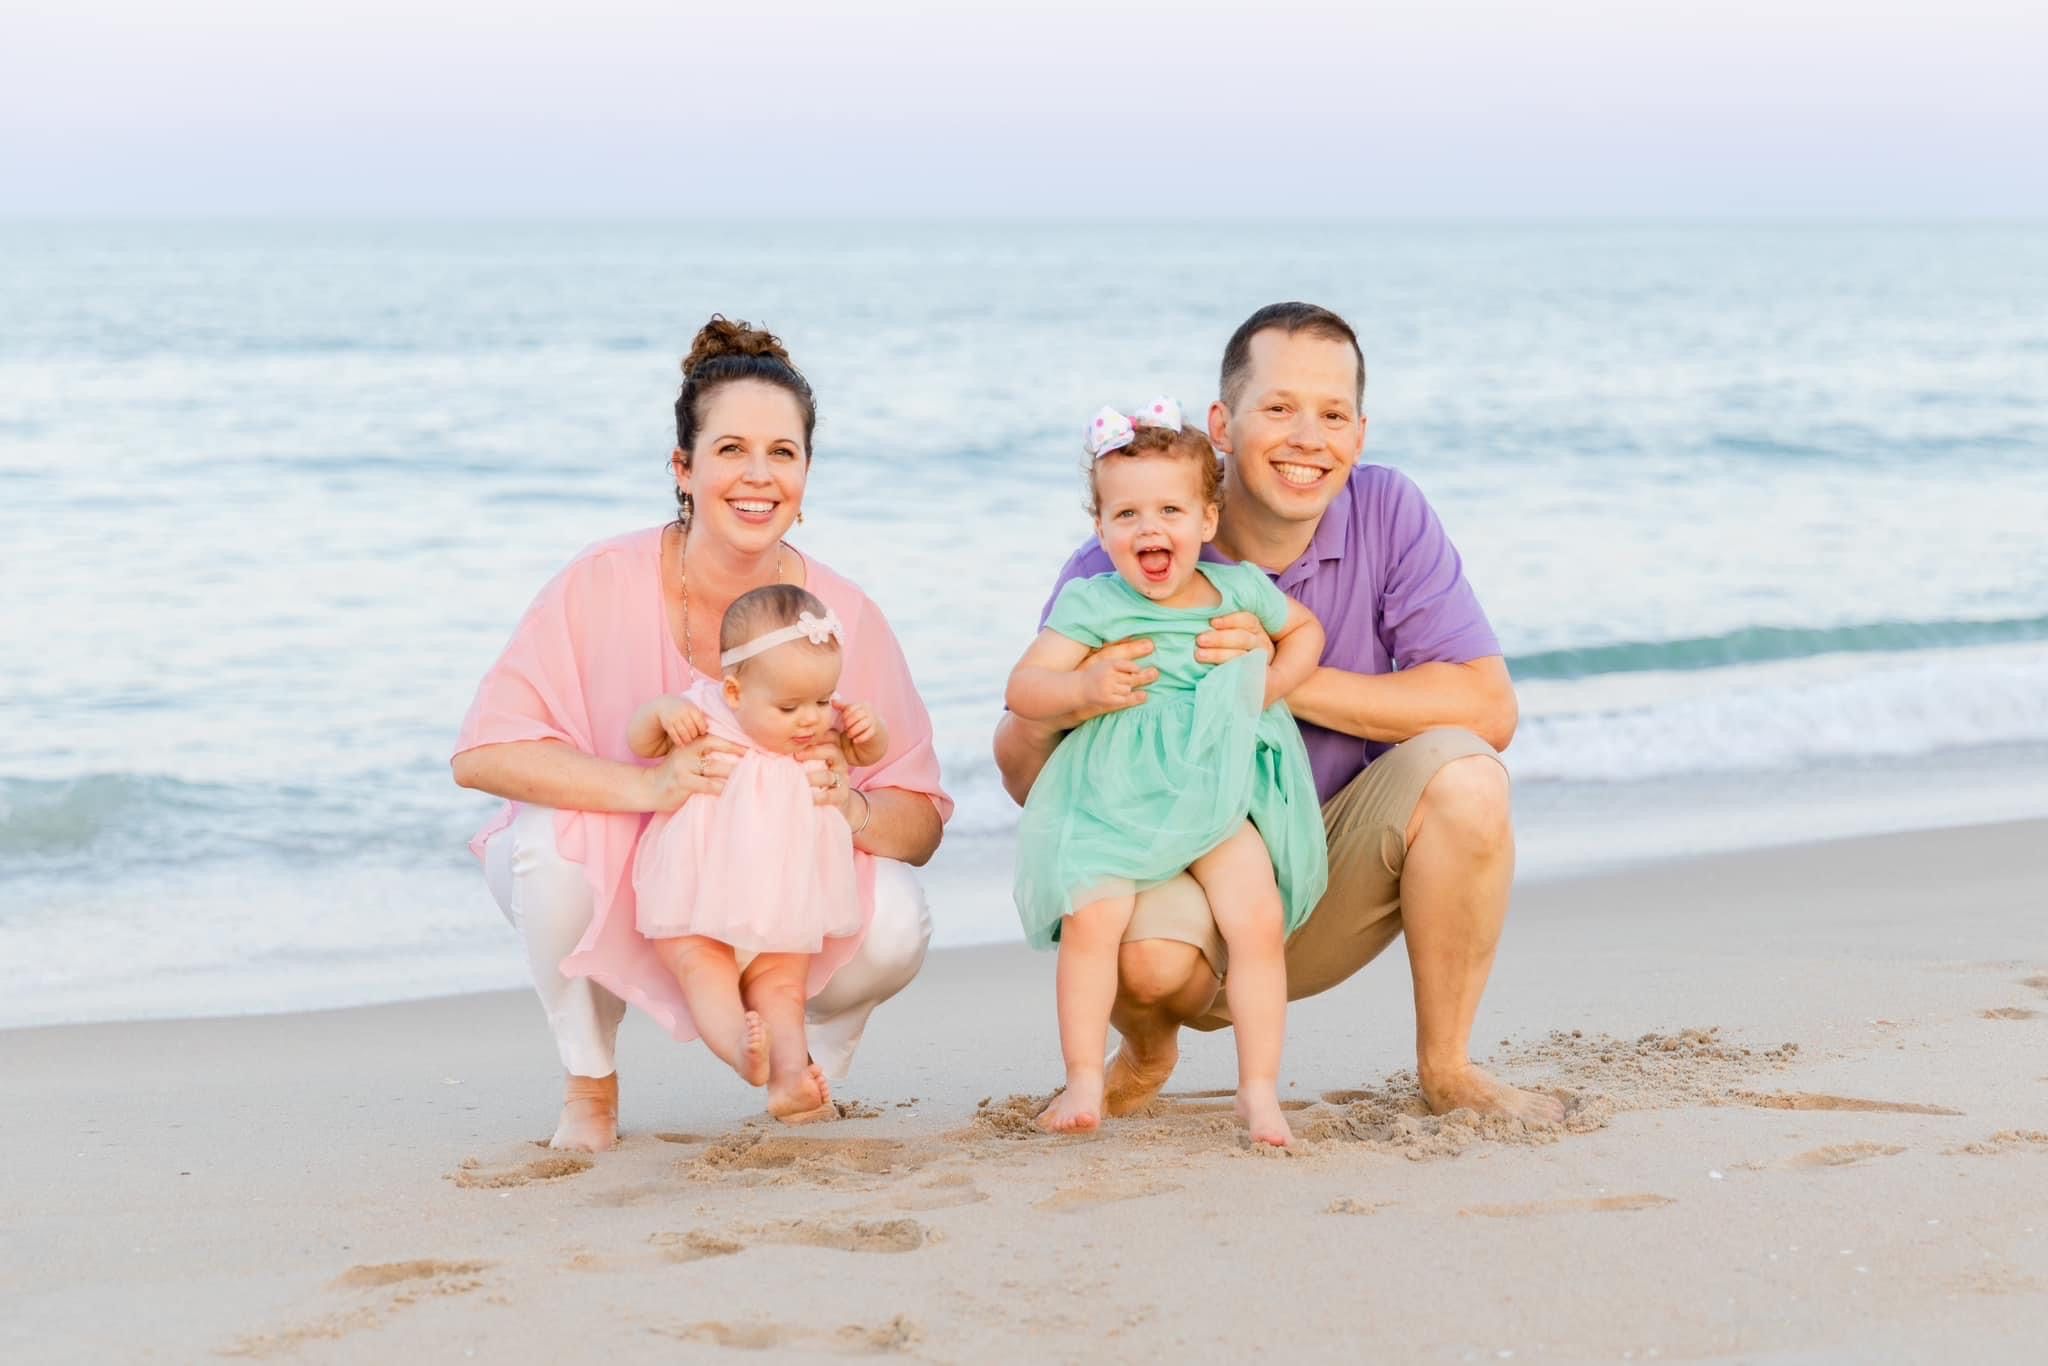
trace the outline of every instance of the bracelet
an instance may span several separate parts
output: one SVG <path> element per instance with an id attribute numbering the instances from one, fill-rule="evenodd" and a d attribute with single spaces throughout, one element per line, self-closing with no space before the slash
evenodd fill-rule
<path id="1" fill-rule="evenodd" d="M 862 819 L 858 825 L 852 827 L 851 833 L 856 836 L 867 828 L 872 818 L 872 804 L 865 792 L 853 787 L 850 792 L 861 799 L 863 806 L 863 814 Z"/>

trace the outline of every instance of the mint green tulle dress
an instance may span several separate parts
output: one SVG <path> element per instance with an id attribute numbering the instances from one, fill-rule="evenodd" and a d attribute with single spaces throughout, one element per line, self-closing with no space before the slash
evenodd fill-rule
<path id="1" fill-rule="evenodd" d="M 1139 891 L 1173 877 L 1222 842 L 1249 816 L 1271 853 L 1289 934 L 1309 915 L 1327 884 L 1327 848 L 1317 791 L 1299 730 L 1283 703 L 1263 708 L 1267 659 L 1256 652 L 1215 667 L 1194 661 L 1195 640 L 1216 616 L 1249 609 L 1273 633 L 1285 628 L 1288 601 L 1257 566 L 1202 563 L 1199 568 L 1222 594 L 1221 606 L 1171 610 L 1153 603 L 1113 572 L 1068 582 L 1056 600 L 1046 627 L 1091 648 L 1123 638 L 1148 637 L 1156 647 L 1145 663 L 1160 670 L 1144 704 L 1087 721 L 1063 739 L 1033 785 L 1020 824 L 1014 897 L 1028 941 L 1042 949 L 1056 943 L 1063 917 L 1099 899 Z"/>

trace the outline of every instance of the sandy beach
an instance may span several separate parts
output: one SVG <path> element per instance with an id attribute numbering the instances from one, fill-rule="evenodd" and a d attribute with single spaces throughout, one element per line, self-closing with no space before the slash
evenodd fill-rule
<path id="1" fill-rule="evenodd" d="M 876 1015 L 835 1125 L 778 1129 L 702 1051 L 673 1047 L 636 1019 L 625 1030 L 623 1146 L 594 1160 L 544 1151 L 559 1086 L 539 1008 L 521 992 L 288 1016 L 17 1030 L 0 1034 L 15 1139 L 0 1184 L 0 1354 L 10 1361 L 790 1359 L 892 1354 L 922 1360 L 1251 1359 L 1273 1349 L 1306 1360 L 2038 1361 L 2048 1275 L 2048 822 L 1902 835 L 1663 865 L 1521 888 L 1475 1050 L 1508 1078 L 1567 1092 L 1572 1117 L 1554 1132 L 1423 1116 L 1412 1089 L 1407 964 L 1397 949 L 1339 990 L 1293 1009 L 1285 1085 L 1304 1144 L 1296 1157 L 1255 1155 L 1233 1129 L 1229 1036 L 1192 1036 L 1180 1073 L 1154 1111 L 1082 1140 L 1037 1136 L 1027 1115 L 1058 1077 L 1049 957 L 1013 947 L 936 952 L 912 988 Z M 954 850 L 933 877 L 935 915 L 1008 890 L 983 861 Z"/>

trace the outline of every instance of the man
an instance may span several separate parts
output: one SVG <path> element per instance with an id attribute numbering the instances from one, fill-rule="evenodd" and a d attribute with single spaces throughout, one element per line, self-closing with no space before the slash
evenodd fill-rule
<path id="1" fill-rule="evenodd" d="M 1324 807 L 1330 862 L 1329 891 L 1286 947 L 1290 1000 L 1316 994 L 1346 979 L 1405 931 L 1414 987 L 1418 1080 L 1433 1112 L 1464 1108 L 1551 1122 L 1563 1117 L 1556 1099 L 1498 1083 L 1470 1062 L 1469 1038 L 1506 914 L 1514 859 L 1508 777 L 1497 753 L 1511 741 L 1519 711 L 1498 643 L 1463 574 L 1461 561 L 1419 489 L 1391 468 L 1358 464 L 1366 438 L 1364 359 L 1353 329 L 1334 312 L 1304 303 L 1279 303 L 1254 312 L 1227 343 L 1207 430 L 1225 463 L 1225 499 L 1210 558 L 1257 563 L 1319 617 L 1328 638 L 1319 670 L 1287 699 L 1303 733 Z M 1141 1108 L 1163 1087 L 1177 1060 L 1179 1027 L 1222 1028 L 1231 1022 L 1219 992 L 1225 951 L 1199 886 L 1185 874 L 1140 895 L 1121 949 L 1114 1022 L 1123 1039 L 1106 1077 L 1106 1109 L 1114 1116 Z M 1066 731 L 1099 713 L 1078 713 L 1048 725 L 1006 715 L 996 729 L 995 756 L 1010 795 L 1020 803 Z M 1253 615 L 1220 616 L 1198 642 L 1197 660 L 1214 664 L 1271 644 Z M 1136 688 L 1129 705 L 1143 705 L 1150 642 L 1133 639 L 1102 649 Z M 1110 571 L 1108 555 L 1093 539 L 1069 560 L 1058 581 Z"/>

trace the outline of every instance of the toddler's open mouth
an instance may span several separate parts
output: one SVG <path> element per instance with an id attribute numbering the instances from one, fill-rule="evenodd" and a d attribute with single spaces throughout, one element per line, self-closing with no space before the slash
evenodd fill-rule
<path id="1" fill-rule="evenodd" d="M 1137 551 L 1136 560 L 1141 573 L 1148 583 L 1163 584 L 1169 579 L 1173 562 L 1173 554 L 1169 548 L 1151 548 Z"/>

